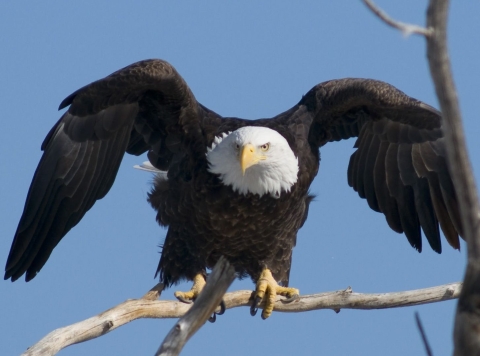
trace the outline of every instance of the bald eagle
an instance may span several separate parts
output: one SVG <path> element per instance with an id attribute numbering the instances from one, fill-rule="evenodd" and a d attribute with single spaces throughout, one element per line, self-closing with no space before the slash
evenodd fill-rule
<path id="1" fill-rule="evenodd" d="M 148 152 L 147 168 L 158 172 L 147 200 L 157 212 L 157 223 L 168 228 L 156 274 L 167 287 L 183 279 L 194 281 L 191 291 L 175 293 L 180 300 L 194 300 L 203 288 L 207 271 L 223 255 L 232 263 L 239 277 L 250 276 L 256 285 L 252 315 L 264 298 L 263 319 L 271 315 L 275 294 L 284 295 L 290 300 L 298 295 L 298 289 L 288 287 L 292 256 L 298 232 L 306 220 L 311 197 L 309 188 L 319 169 L 319 148 L 330 142 L 356 137 L 355 149 L 348 166 L 348 183 L 376 211 L 384 214 L 388 224 L 394 231 L 405 234 L 410 244 L 418 251 L 422 250 L 421 229 L 433 251 L 441 252 L 440 225 L 449 244 L 458 250 L 462 231 L 455 189 L 448 171 L 440 113 L 430 106 L 406 95 L 389 84 L 377 80 L 349 78 L 324 82 L 315 86 L 292 108 L 270 119 L 248 120 L 221 116 L 198 103 L 184 80 L 170 64 L 161 60 L 145 60 L 126 67 L 71 94 L 60 105 L 60 109 L 70 106 L 46 136 L 41 148 L 44 152 L 33 178 L 6 265 L 5 279 L 16 280 L 24 274 L 26 281 L 33 279 L 46 262 L 56 245 L 82 218 L 95 202 L 106 195 L 113 183 L 125 152 L 136 155 Z"/>

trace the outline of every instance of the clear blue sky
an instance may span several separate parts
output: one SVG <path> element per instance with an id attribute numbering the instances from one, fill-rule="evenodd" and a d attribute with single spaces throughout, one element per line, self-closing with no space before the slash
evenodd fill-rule
<path id="1" fill-rule="evenodd" d="M 202 104 L 223 115 L 251 118 L 271 117 L 295 105 L 312 86 L 325 80 L 346 77 L 369 77 L 389 82 L 412 96 L 438 107 L 425 57 L 425 43 L 421 37 L 404 38 L 396 31 L 384 25 L 357 0 L 228 2 L 222 1 L 129 1 L 103 2 L 89 0 L 78 2 L 45 1 L 35 2 L 0 2 L 0 96 L 1 118 L 0 211 L 0 266 L 5 262 L 29 185 L 39 159 L 42 140 L 61 113 L 56 111 L 61 100 L 78 88 L 140 59 L 163 58 L 174 65 Z M 158 227 L 145 200 L 152 176 L 131 168 L 145 158 L 126 156 L 112 189 L 60 243 L 39 275 L 31 283 L 0 281 L 0 354 L 17 355 L 51 330 L 91 317 L 129 298 L 140 297 L 155 284 L 154 276 L 165 231 Z M 311 189 L 317 196 L 294 251 L 291 284 L 305 294 L 351 288 L 357 292 L 390 292 L 426 287 L 462 280 L 465 262 L 465 244 L 461 252 L 453 251 L 444 240 L 444 253 L 439 256 L 426 247 L 421 255 L 411 248 L 405 237 L 389 230 L 383 216 L 370 210 L 367 204 L 347 185 L 346 170 L 354 141 L 330 144 L 322 150 L 321 170 Z M 267 321 L 251 317 L 247 308 L 230 309 L 214 323 L 205 325 L 184 348 L 184 355 L 300 354 L 305 355 L 424 355 L 424 351 L 414 321 L 414 311 L 419 311 L 436 356 L 451 354 L 455 301 L 424 306 L 380 311 L 341 311 L 338 315 L 329 310 L 295 314 L 274 313 Z M 478 174 L 480 169 L 478 101 L 480 42 L 479 1 L 453 1 L 449 29 L 450 51 L 472 162 Z M 69 347 L 60 355 L 152 355 L 176 320 L 138 320 L 96 340 Z M 378 4 L 401 21 L 423 24 L 427 1 L 409 0 L 398 1 L 378 0 Z M 233 282 L 232 290 L 253 288 L 251 280 Z M 162 298 L 173 299 L 173 290 L 189 290 L 189 284 L 182 284 L 165 292 Z"/>

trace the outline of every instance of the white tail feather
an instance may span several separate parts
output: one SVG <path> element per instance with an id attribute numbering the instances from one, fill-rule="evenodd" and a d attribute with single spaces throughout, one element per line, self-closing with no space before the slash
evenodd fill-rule
<path id="1" fill-rule="evenodd" d="M 165 180 L 169 179 L 167 177 L 168 172 L 160 170 L 153 166 L 149 161 L 146 161 L 139 165 L 134 165 L 133 167 L 140 170 L 145 171 L 156 174 L 157 179 L 161 179 Z"/>

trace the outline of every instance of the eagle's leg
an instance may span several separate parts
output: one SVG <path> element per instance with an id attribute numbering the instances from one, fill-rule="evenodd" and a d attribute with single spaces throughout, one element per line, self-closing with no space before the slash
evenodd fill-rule
<path id="1" fill-rule="evenodd" d="M 200 294 L 206 284 L 205 276 L 201 273 L 198 273 L 193 279 L 194 283 L 190 291 L 186 292 L 176 291 L 174 294 L 176 298 L 185 303 L 191 304 Z M 226 306 L 223 298 L 219 306 L 220 310 L 217 312 L 216 310 L 213 314 L 208 320 L 213 323 L 216 319 L 216 315 L 221 315 L 225 313 Z"/>
<path id="2" fill-rule="evenodd" d="M 272 313 L 275 301 L 277 295 L 281 295 L 287 297 L 289 302 L 295 300 L 299 297 L 299 290 L 295 288 L 281 287 L 273 277 L 271 272 L 269 269 L 265 268 L 258 279 L 256 285 L 255 297 L 250 310 L 252 317 L 256 314 L 258 307 L 263 299 L 265 299 L 265 306 L 262 312 L 262 319 L 268 318 Z"/>
<path id="3" fill-rule="evenodd" d="M 192 303 L 199 295 L 203 289 L 206 283 L 205 276 L 201 273 L 197 273 L 193 279 L 193 285 L 190 291 L 186 292 L 176 291 L 174 294 L 176 298 L 185 303 Z"/>

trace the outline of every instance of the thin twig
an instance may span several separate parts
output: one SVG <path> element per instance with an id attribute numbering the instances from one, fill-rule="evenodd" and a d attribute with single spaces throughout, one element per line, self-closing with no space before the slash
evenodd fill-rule
<path id="1" fill-rule="evenodd" d="M 131 321 L 142 318 L 178 318 L 182 316 L 190 309 L 191 305 L 175 301 L 150 300 L 141 298 L 128 300 L 100 314 L 80 322 L 54 330 L 48 334 L 23 354 L 28 356 L 39 355 L 54 355 L 62 349 L 73 344 L 83 342 L 103 335 Z M 281 302 L 282 297 L 277 297 L 274 312 L 303 312 L 322 309 L 338 310 L 343 309 L 380 309 L 418 305 L 454 299 L 458 298 L 462 287 L 462 283 L 453 283 L 435 287 L 410 291 L 378 294 L 369 294 L 353 293 L 351 289 L 301 296 L 297 301 L 287 304 Z M 252 291 L 243 290 L 225 294 L 224 299 L 226 309 L 250 306 Z"/>
<path id="2" fill-rule="evenodd" d="M 433 354 L 427 338 L 418 312 L 415 312 L 415 318 L 417 326 L 421 335 L 422 339 L 426 352 L 427 356 L 433 356 Z"/>
<path id="3" fill-rule="evenodd" d="M 388 25 L 401 31 L 404 36 L 409 36 L 412 34 L 418 34 L 427 37 L 431 36 L 432 32 L 432 28 L 425 28 L 417 25 L 400 22 L 395 20 L 389 16 L 382 10 L 378 7 L 370 0 L 363 0 L 367 7 L 378 17 Z"/>
<path id="4" fill-rule="evenodd" d="M 174 356 L 179 355 L 184 345 L 189 339 L 207 320 L 212 314 L 220 303 L 225 293 L 235 278 L 235 270 L 225 258 L 221 257 L 215 266 L 207 281 L 207 283 L 190 310 L 178 321 L 165 338 L 163 342 L 160 346 L 155 355 L 158 356 Z"/>

